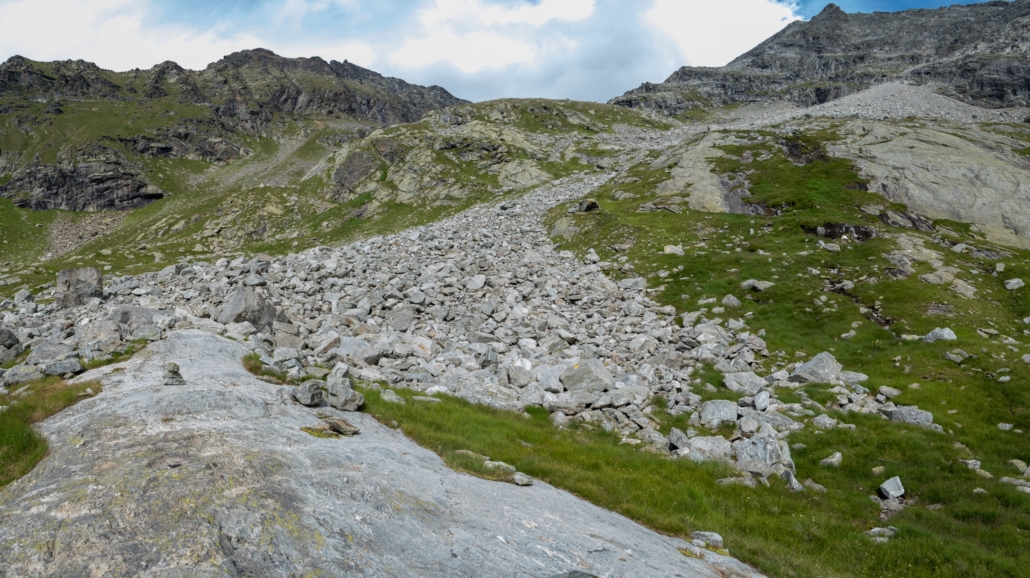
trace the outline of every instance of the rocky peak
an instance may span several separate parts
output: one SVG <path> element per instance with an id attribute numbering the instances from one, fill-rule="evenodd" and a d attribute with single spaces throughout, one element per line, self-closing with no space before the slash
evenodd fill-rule
<path id="1" fill-rule="evenodd" d="M 807 106 L 832 100 L 889 81 L 930 82 L 943 85 L 947 94 L 983 107 L 1025 106 L 1030 100 L 1026 79 L 1030 78 L 1030 66 L 1012 58 L 1013 54 L 1025 53 L 1030 45 L 1029 0 L 991 2 L 934 9 L 848 14 L 832 3 L 808 22 L 795 22 L 722 68 L 682 67 L 660 85 L 645 85 L 611 101 L 615 104 L 679 112 L 707 101 L 718 103 L 788 100 Z"/>

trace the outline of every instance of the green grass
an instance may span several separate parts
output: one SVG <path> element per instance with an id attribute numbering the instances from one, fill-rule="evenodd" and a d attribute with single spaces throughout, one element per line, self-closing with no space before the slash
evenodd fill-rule
<path id="1" fill-rule="evenodd" d="M 485 477 L 491 475 L 473 459 L 453 453 L 458 450 L 469 450 L 512 465 L 526 473 L 664 533 L 686 538 L 694 530 L 718 531 L 726 538 L 729 552 L 772 576 L 1020 576 L 1030 557 L 1026 533 L 1030 528 L 1027 496 L 1001 484 L 984 480 L 955 461 L 967 454 L 952 447 L 946 436 L 918 428 L 900 428 L 871 416 L 849 418 L 859 426 L 854 432 L 836 430 L 821 434 L 810 431 L 792 435 L 790 441 L 809 445 L 794 455 L 801 478 L 811 477 L 829 488 L 828 494 L 789 492 L 778 479 L 769 490 L 719 486 L 714 480 L 734 474 L 727 465 L 674 460 L 620 444 L 617 435 L 581 428 L 558 430 L 550 424 L 545 409 L 529 408 L 530 420 L 520 414 L 484 408 L 450 396 L 438 396 L 442 403 L 426 404 L 411 399 L 418 392 L 396 390 L 409 403 L 401 405 L 384 402 L 375 390 L 364 389 L 367 412 L 386 424 L 395 422 L 406 435 L 439 455 L 453 468 Z M 886 477 L 900 475 L 921 500 L 888 522 L 900 529 L 900 536 L 886 545 L 875 545 L 861 534 L 871 527 L 886 525 L 877 518 L 879 508 L 867 498 Z M 845 461 L 840 469 L 818 467 L 818 461 L 836 451 L 845 451 Z M 966 487 L 990 487 L 989 496 L 973 495 Z M 886 473 L 877 477 L 870 469 L 876 465 L 886 466 Z M 927 509 L 932 504 L 944 505 L 939 509 Z"/>
<path id="2" fill-rule="evenodd" d="M 33 425 L 87 397 L 86 390 L 92 388 L 94 395 L 100 392 L 101 385 L 95 382 L 71 384 L 54 377 L 27 384 L 29 393 L 25 396 L 0 396 L 0 405 L 8 405 L 8 409 L 0 414 L 0 488 L 28 473 L 47 453 L 48 447 L 42 436 L 34 429 Z"/>
<path id="3" fill-rule="evenodd" d="M 272 369 L 265 365 L 260 360 L 260 354 L 256 353 L 250 353 L 242 358 L 242 364 L 247 371 L 256 376 L 271 378 L 277 381 L 281 384 L 295 384 L 295 381 L 285 373 Z"/>
<path id="4" fill-rule="evenodd" d="M 834 137 L 827 133 L 782 136 L 766 133 L 766 142 L 724 148 L 730 156 L 716 160 L 715 173 L 747 171 L 752 196 L 745 200 L 783 209 L 777 217 L 700 213 L 636 212 L 665 177 L 643 164 L 630 172 L 640 182 L 610 185 L 596 194 L 602 210 L 572 216 L 579 231 L 559 247 L 582 254 L 592 247 L 605 260 L 634 267 L 615 276 L 646 276 L 657 300 L 683 311 L 697 311 L 699 299 L 735 294 L 744 305 L 709 317 L 744 318 L 754 330 L 763 329 L 771 356 L 763 361 L 767 371 L 830 350 L 846 368 L 871 375 L 867 387 L 890 386 L 904 391 L 898 402 L 931 411 L 945 435 L 883 422 L 879 417 L 847 416 L 845 420 L 858 425 L 856 432 L 793 433 L 789 441 L 809 446 L 795 455 L 800 478 L 811 477 L 830 488 L 831 508 L 813 511 L 812 532 L 834 539 L 802 538 L 785 526 L 787 509 L 754 510 L 755 525 L 744 538 L 756 541 L 753 549 L 733 552 L 775 576 L 1015 576 L 1030 527 L 1030 499 L 1009 486 L 981 478 L 958 464 L 957 458 L 976 458 L 997 477 L 1019 475 L 1007 460 L 1030 458 L 1026 435 L 998 430 L 999 422 L 1030 432 L 1030 367 L 1019 359 L 1027 349 L 977 334 L 977 328 L 993 328 L 1005 336 L 1025 339 L 1022 319 L 1030 315 L 1030 299 L 1025 292 L 1003 290 L 1003 279 L 1030 277 L 1030 252 L 1010 250 L 1004 275 L 992 276 L 995 261 L 952 253 L 925 236 L 927 247 L 940 252 L 943 263 L 963 270 L 961 276 L 981 290 L 977 299 L 965 300 L 943 286 L 930 285 L 917 278 L 933 269 L 923 264 L 906 280 L 894 280 L 883 273 L 891 265 L 882 255 L 898 248 L 893 240 L 881 237 L 862 243 L 841 241 L 842 252 L 824 252 L 807 228 L 834 222 L 872 226 L 884 232 L 922 236 L 912 231 L 890 228 L 857 209 L 864 204 L 885 204 L 881 197 L 853 189 L 862 181 L 848 162 L 833 158 L 798 167 L 784 157 L 779 139 L 798 138 L 812 148 Z M 871 477 L 871 468 L 885 464 L 888 476 L 898 474 L 921 503 L 891 520 L 908 537 L 871 551 L 857 534 L 877 521 L 866 512 L 868 497 L 885 477 Z M 957 331 L 959 342 L 930 344 L 900 340 L 902 334 L 922 335 L 945 325 Z M 998 251 L 964 227 L 944 222 L 960 241 Z M 738 285 L 751 278 L 776 282 L 770 291 L 746 296 Z M 827 472 L 816 463 L 835 451 L 843 451 L 846 462 L 840 471 Z M 977 355 L 960 366 L 942 357 L 956 347 Z M 772 159 L 743 164 L 737 158 L 746 150 L 771 152 Z M 811 398 L 822 403 L 835 397 L 823 387 L 806 387 Z M 827 281 L 856 283 L 846 294 L 825 291 Z M 883 328 L 859 308 L 877 308 L 890 327 Z M 683 245 L 685 256 L 663 255 L 664 245 Z M 934 304 L 952 308 L 953 317 L 928 314 Z M 719 386 L 722 377 L 708 369 L 701 379 Z M 786 552 L 794 550 L 808 560 L 792 565 Z M 551 211 L 550 222 L 566 216 L 565 205 Z M 619 190 L 637 197 L 617 202 L 610 196 Z M 694 390 L 708 400 L 725 396 L 700 388 Z M 999 369 L 1010 369 L 1011 382 L 998 382 Z M 663 427 L 686 426 L 682 415 Z M 854 328 L 858 335 L 847 341 L 840 336 Z M 990 491 L 985 497 L 972 494 L 976 486 Z M 726 520 L 730 531 L 747 523 Z M 655 275 L 660 269 L 671 273 L 665 279 Z M 971 450 L 955 449 L 959 441 Z"/>

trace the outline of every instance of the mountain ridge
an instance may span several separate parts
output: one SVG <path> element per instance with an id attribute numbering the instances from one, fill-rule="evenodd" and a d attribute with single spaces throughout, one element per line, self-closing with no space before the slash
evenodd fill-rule
<path id="1" fill-rule="evenodd" d="M 915 83 L 939 85 L 943 94 L 986 108 L 1026 106 L 1030 99 L 1030 68 L 1024 59 L 1030 48 L 1030 0 L 950 6 L 945 8 L 849 14 L 833 3 L 809 21 L 795 22 L 723 67 L 681 67 L 660 84 L 646 83 L 608 102 L 618 105 L 651 109 L 675 114 L 688 110 L 727 104 L 785 100 L 805 106 L 827 102 L 884 82 L 903 80 Z"/>

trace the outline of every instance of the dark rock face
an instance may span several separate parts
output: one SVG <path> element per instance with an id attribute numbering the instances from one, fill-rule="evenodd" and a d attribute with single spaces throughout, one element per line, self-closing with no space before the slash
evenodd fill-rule
<path id="1" fill-rule="evenodd" d="M 0 196 L 12 198 L 16 205 L 38 210 L 61 209 L 76 211 L 93 211 L 107 209 L 129 209 L 145 205 L 164 196 L 164 191 L 148 183 L 142 175 L 142 168 L 130 162 L 120 153 L 101 145 L 96 145 L 77 152 L 76 158 L 60 160 L 54 165 L 41 164 L 35 161 L 16 170 L 8 183 L 0 187 Z"/>
<path id="2" fill-rule="evenodd" d="M 333 174 L 333 180 L 338 186 L 338 191 L 332 195 L 335 200 L 342 200 L 352 193 L 356 186 L 381 165 L 373 155 L 363 151 L 356 151 L 348 156 Z"/>
<path id="3" fill-rule="evenodd" d="M 927 10 L 909 10 L 895 13 L 847 14 L 832 3 L 808 22 L 796 22 L 722 68 L 682 67 L 661 84 L 648 83 L 612 100 L 612 104 L 658 110 L 673 114 L 701 106 L 739 102 L 787 100 L 806 106 L 827 102 L 884 82 L 898 80 L 941 83 L 947 95 L 984 107 L 1027 106 L 1030 102 L 1030 0 L 1018 0 L 1011 2 L 992 2 Z"/>

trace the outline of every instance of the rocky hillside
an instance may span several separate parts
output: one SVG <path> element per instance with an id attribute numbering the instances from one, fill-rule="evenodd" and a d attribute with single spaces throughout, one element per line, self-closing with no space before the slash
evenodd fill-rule
<path id="1" fill-rule="evenodd" d="M 16 205 L 39 210 L 58 208 L 73 211 L 122 210 L 142 206 L 169 194 L 152 170 L 155 161 L 185 159 L 210 163 L 227 163 L 254 153 L 248 146 L 257 137 L 284 139 L 298 122 L 316 119 L 325 122 L 350 122 L 352 131 L 420 120 L 428 111 L 463 103 L 440 87 L 420 87 L 344 62 L 327 62 L 319 58 L 284 58 L 259 48 L 232 54 L 200 71 L 188 71 L 169 61 L 145 71 L 110 72 L 83 61 L 40 63 L 17 56 L 0 65 L 0 196 L 13 199 Z"/>
<path id="2" fill-rule="evenodd" d="M 614 104 L 658 110 L 671 114 L 716 105 L 786 100 L 805 106 L 827 102 L 883 82 L 904 81 L 939 86 L 942 93 L 987 108 L 1030 106 L 1030 67 L 1027 55 L 1030 48 L 1030 1 L 1026 0 L 984 2 L 929 10 L 848 14 L 832 3 L 809 21 L 796 22 L 722 68 L 682 67 L 661 84 L 647 83 L 610 102 Z"/>

